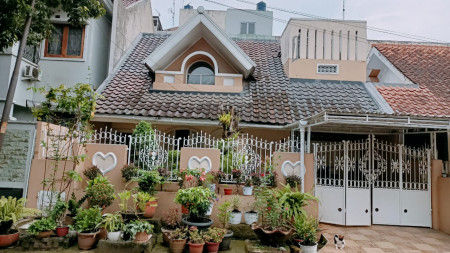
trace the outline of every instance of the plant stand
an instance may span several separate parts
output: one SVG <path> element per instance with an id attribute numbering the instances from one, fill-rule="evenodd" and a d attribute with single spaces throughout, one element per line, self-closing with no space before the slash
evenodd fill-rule
<path id="1" fill-rule="evenodd" d="M 257 243 L 257 242 L 246 240 L 245 245 L 245 252 L 250 253 L 285 253 L 290 252 L 289 249 L 283 248 L 282 247 L 278 248 L 268 246 L 264 246 Z"/>
<path id="2" fill-rule="evenodd" d="M 25 235 L 20 237 L 19 242 L 19 246 L 15 249 L 22 251 L 33 251 L 52 250 L 56 250 L 61 249 L 68 248 L 72 246 L 76 243 L 76 236 L 73 238 L 67 236 L 65 237 L 51 237 L 39 239 L 32 235 Z"/>

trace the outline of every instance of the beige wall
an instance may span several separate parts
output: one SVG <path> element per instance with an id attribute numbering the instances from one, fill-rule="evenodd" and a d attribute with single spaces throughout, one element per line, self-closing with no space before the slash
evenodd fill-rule
<path id="1" fill-rule="evenodd" d="M 218 171 L 220 168 L 220 150 L 218 149 L 195 148 L 194 148 L 181 148 L 180 159 L 180 168 L 183 169 L 188 169 L 188 163 L 190 158 L 194 156 L 197 156 L 200 160 L 204 157 L 208 157 L 211 161 L 211 171 Z"/>

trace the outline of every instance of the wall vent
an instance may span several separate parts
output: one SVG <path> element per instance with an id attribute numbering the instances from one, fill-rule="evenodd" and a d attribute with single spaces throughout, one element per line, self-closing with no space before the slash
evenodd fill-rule
<path id="1" fill-rule="evenodd" d="M 317 67 L 317 73 L 320 74 L 339 74 L 339 65 L 337 64 L 318 64 Z"/>

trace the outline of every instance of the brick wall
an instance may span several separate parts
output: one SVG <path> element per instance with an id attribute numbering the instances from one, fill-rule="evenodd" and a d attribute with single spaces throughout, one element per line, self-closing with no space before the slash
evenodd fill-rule
<path id="1" fill-rule="evenodd" d="M 25 182 L 25 174 L 27 167 L 27 159 L 28 151 L 31 147 L 29 143 L 30 131 L 28 130 L 8 129 L 6 134 L 3 148 L 0 154 L 0 182 Z"/>

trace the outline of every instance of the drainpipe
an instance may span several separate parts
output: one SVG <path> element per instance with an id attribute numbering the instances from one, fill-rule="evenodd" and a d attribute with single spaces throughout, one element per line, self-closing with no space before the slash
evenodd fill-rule
<path id="1" fill-rule="evenodd" d="M 300 139 L 300 153 L 301 175 L 302 180 L 301 189 L 303 193 L 304 191 L 304 176 L 306 171 L 305 164 L 305 130 L 307 123 L 307 121 L 305 121 L 301 120 L 300 122 L 299 120 Z"/>
<path id="2" fill-rule="evenodd" d="M 310 152 L 311 140 L 311 126 L 308 126 L 307 141 L 306 148 L 306 152 L 308 153 L 312 153 Z"/>

